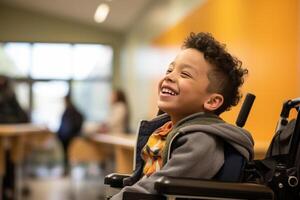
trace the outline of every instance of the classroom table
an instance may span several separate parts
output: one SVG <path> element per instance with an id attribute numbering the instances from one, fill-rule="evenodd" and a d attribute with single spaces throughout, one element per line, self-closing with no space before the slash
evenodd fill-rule
<path id="1" fill-rule="evenodd" d="M 30 145 L 34 143 L 38 143 L 44 140 L 49 137 L 51 133 L 45 126 L 28 123 L 18 124 L 0 124 L 0 177 L 6 177 L 6 171 L 11 169 L 6 169 L 7 161 L 11 161 L 14 166 L 19 166 L 21 163 L 24 157 L 26 145 Z M 2 181 L 1 179 L 0 192 L 2 197 Z M 15 184 L 13 190 L 19 189 Z M 18 198 L 18 194 L 15 198 L 16 199 Z"/>
<path id="2" fill-rule="evenodd" d="M 114 150 L 115 161 L 116 169 L 115 167 L 115 172 L 120 173 L 132 173 L 134 166 L 134 151 L 136 143 L 136 137 L 134 134 L 114 133 L 97 133 L 90 136 L 89 135 L 89 139 L 98 144 L 101 145 L 106 144 L 104 145 L 109 146 Z"/>

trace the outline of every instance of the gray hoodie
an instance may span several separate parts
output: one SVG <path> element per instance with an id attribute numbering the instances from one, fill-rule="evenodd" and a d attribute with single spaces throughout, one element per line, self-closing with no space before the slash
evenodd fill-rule
<path id="1" fill-rule="evenodd" d="M 165 148 L 164 165 L 161 170 L 152 174 L 151 176 L 142 178 L 132 186 L 128 186 L 123 188 L 120 193 L 112 197 L 112 200 L 121 200 L 124 191 L 155 194 L 154 183 L 157 179 L 163 176 L 184 177 L 189 178 L 210 179 L 214 177 L 221 168 L 224 162 L 224 151 L 223 147 L 224 141 L 230 144 L 248 160 L 253 160 L 253 147 L 254 143 L 250 134 L 244 129 L 226 123 L 216 116 L 203 113 L 196 113 L 183 119 L 176 124 L 168 136 Z"/>

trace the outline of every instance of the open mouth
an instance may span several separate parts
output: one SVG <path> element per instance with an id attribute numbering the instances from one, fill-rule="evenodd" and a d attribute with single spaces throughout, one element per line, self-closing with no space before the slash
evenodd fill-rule
<path id="1" fill-rule="evenodd" d="M 177 96 L 178 94 L 179 93 L 170 88 L 166 87 L 162 87 L 161 89 L 161 93 L 166 95 Z"/>

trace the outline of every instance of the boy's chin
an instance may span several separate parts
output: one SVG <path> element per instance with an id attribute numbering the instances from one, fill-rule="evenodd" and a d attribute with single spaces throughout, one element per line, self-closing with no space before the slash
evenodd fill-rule
<path id="1" fill-rule="evenodd" d="M 158 106 L 159 109 L 164 112 L 168 114 L 175 112 L 177 112 L 173 110 L 175 109 L 170 107 L 165 106 Z"/>
<path id="2" fill-rule="evenodd" d="M 163 111 L 170 114 L 170 113 L 175 112 L 179 111 L 178 110 L 178 105 L 177 107 L 176 103 L 173 102 L 163 101 L 158 100 L 157 103 L 158 108 Z"/>

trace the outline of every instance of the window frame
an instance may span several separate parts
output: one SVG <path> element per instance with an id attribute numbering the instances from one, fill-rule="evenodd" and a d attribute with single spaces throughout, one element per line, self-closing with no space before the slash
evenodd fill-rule
<path id="1" fill-rule="evenodd" d="M 75 82 L 81 82 L 85 83 L 89 82 L 100 83 L 107 83 L 111 85 L 112 87 L 113 82 L 112 77 L 114 73 L 114 61 L 115 51 L 113 47 L 113 45 L 102 43 L 104 44 L 98 43 L 85 43 L 77 42 L 79 43 L 61 42 L 31 42 L 13 41 L 9 41 L 1 42 L 0 40 L 0 45 L 3 49 L 8 43 L 24 43 L 29 44 L 31 53 L 29 70 L 28 75 L 24 77 L 10 76 L 10 78 L 14 83 L 14 85 L 21 84 L 27 84 L 29 89 L 28 94 L 28 100 L 29 104 L 27 109 L 26 110 L 30 118 L 30 122 L 32 119 L 32 114 L 34 102 L 33 91 L 33 85 L 38 82 L 45 82 L 58 81 L 67 82 L 68 88 L 68 90 L 72 97 L 73 86 Z M 71 48 L 74 48 L 75 45 L 81 45 L 79 44 L 88 45 L 103 45 L 108 46 L 110 47 L 112 51 L 111 68 L 111 74 L 107 76 L 103 76 L 91 78 L 79 79 L 74 79 L 73 77 L 64 79 L 65 78 L 34 78 L 30 76 L 33 64 L 32 59 L 32 51 L 34 44 L 38 44 L 36 43 L 43 44 L 66 44 L 71 45 Z"/>

